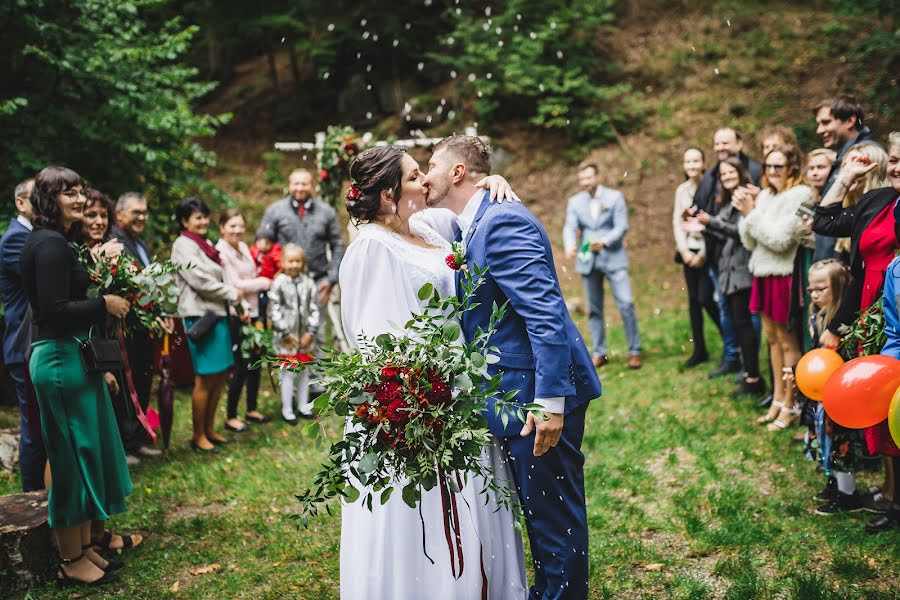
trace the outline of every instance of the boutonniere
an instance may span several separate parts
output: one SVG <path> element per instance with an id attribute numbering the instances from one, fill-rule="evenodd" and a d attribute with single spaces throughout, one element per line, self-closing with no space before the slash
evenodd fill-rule
<path id="1" fill-rule="evenodd" d="M 467 272 L 468 270 L 465 257 L 466 251 L 466 247 L 465 242 L 460 241 L 451 243 L 451 252 L 445 259 L 446 264 L 452 269 L 458 271 Z"/>

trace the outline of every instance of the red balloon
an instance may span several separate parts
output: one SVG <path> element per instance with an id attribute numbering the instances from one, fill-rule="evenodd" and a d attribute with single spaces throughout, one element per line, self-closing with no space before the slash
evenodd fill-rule
<path id="1" fill-rule="evenodd" d="M 844 361 L 838 353 L 826 348 L 818 348 L 804 354 L 796 365 L 795 372 L 796 383 L 801 392 L 808 398 L 818 401 L 822 400 L 825 386 L 829 378 L 843 365 Z"/>
<path id="2" fill-rule="evenodd" d="M 858 429 L 869 427 L 884 421 L 887 417 L 892 397 L 900 383 L 900 360 L 884 355 L 871 355 L 849 361 L 843 365 L 830 377 L 825 386 L 823 397 L 823 405 L 826 412 L 831 419 L 844 427 Z"/>

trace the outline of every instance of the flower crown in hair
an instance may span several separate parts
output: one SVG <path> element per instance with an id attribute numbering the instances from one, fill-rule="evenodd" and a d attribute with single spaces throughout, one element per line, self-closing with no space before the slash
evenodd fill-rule
<path id="1" fill-rule="evenodd" d="M 353 202 L 357 201 L 361 199 L 363 194 L 362 190 L 355 183 L 351 183 L 351 185 L 346 196 L 347 200 Z"/>

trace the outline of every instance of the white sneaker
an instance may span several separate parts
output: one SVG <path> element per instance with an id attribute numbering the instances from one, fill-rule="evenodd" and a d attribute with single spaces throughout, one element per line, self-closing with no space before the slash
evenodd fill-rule
<path id="1" fill-rule="evenodd" d="M 136 451 L 140 456 L 154 458 L 159 457 L 163 454 L 161 450 L 152 448 L 147 446 L 142 446 Z"/>
<path id="2" fill-rule="evenodd" d="M 126 465 L 130 467 L 136 466 L 140 464 L 140 462 L 141 462 L 139 458 L 135 456 L 130 454 L 126 454 Z"/>

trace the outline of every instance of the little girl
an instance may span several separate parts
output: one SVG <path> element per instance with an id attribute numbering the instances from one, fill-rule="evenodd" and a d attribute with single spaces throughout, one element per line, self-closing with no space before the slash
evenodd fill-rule
<path id="1" fill-rule="evenodd" d="M 303 250 L 296 244 L 287 244 L 282 249 L 280 274 L 276 275 L 269 293 L 270 309 L 276 352 L 279 357 L 306 362 L 312 361 L 313 346 L 320 319 L 318 306 L 316 302 L 317 286 L 307 274 Z M 294 411 L 294 398 L 298 399 L 298 412 L 305 418 L 312 418 L 312 404 L 309 400 L 309 368 L 298 372 L 282 368 L 280 376 L 282 403 L 282 418 L 292 425 L 298 421 Z"/>
<path id="2" fill-rule="evenodd" d="M 816 432 L 822 464 L 827 480 L 826 487 L 814 498 L 823 502 L 814 512 L 823 516 L 868 509 L 862 496 L 857 490 L 854 472 L 865 467 L 862 460 L 865 454 L 858 431 L 844 428 L 830 420 L 824 410 L 822 403 L 817 403 L 815 418 Z M 810 323 L 814 345 L 840 307 L 843 294 L 851 278 L 848 268 L 842 262 L 832 259 L 827 259 L 811 264 L 808 274 L 809 290 L 811 301 L 811 316 Z"/>

